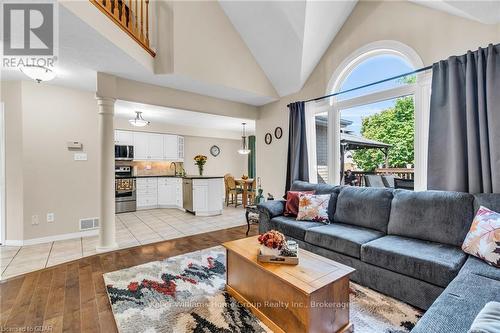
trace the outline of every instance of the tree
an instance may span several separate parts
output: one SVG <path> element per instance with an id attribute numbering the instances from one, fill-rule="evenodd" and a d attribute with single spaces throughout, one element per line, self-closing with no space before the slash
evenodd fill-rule
<path id="1" fill-rule="evenodd" d="M 389 149 L 389 167 L 406 167 L 407 164 L 414 164 L 414 106 L 412 97 L 403 97 L 397 99 L 394 107 L 386 109 L 379 113 L 363 118 L 362 123 L 361 134 L 366 138 L 386 143 L 392 145 Z M 385 157 L 382 151 L 378 149 L 362 149 L 353 152 L 353 158 L 358 167 L 365 171 L 372 171 L 380 165 L 385 163 Z"/>

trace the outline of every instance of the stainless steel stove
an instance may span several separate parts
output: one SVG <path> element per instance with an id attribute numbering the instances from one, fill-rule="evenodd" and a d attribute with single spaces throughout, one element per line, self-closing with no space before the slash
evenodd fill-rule
<path id="1" fill-rule="evenodd" d="M 136 211 L 136 179 L 132 175 L 132 167 L 127 165 L 128 166 L 115 166 L 115 212 L 118 213 L 131 212 Z"/>

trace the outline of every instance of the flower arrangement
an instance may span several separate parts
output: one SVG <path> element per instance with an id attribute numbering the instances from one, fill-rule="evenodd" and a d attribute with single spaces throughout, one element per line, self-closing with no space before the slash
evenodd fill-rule
<path id="1" fill-rule="evenodd" d="M 275 230 L 271 230 L 259 236 L 258 240 L 261 245 L 261 254 L 266 255 L 278 255 L 285 244 L 285 236 L 281 233 Z"/>
<path id="2" fill-rule="evenodd" d="M 198 167 L 200 177 L 202 174 L 203 176 L 203 170 L 204 166 L 207 161 L 207 156 L 203 155 L 197 155 L 194 157 L 195 165 L 199 166 Z"/>

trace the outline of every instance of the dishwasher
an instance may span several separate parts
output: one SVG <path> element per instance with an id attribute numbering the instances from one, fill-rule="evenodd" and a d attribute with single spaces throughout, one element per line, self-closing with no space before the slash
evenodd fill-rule
<path id="1" fill-rule="evenodd" d="M 193 213 L 194 213 L 193 208 L 193 180 L 191 179 L 183 179 L 183 208 L 187 211 Z"/>

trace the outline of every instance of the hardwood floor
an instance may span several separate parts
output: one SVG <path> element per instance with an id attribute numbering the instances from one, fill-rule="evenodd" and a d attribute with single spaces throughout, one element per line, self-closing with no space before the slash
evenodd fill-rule
<path id="1" fill-rule="evenodd" d="M 49 332 L 117 332 L 116 327 L 104 284 L 103 273 L 117 270 L 145 263 L 218 245 L 227 241 L 244 238 L 247 227 L 245 226 L 191 236 L 95 255 L 23 275 L 0 282 L 0 332 L 33 331 L 38 327 L 38 331 Z M 257 225 L 252 225 L 249 235 L 257 235 Z"/>

